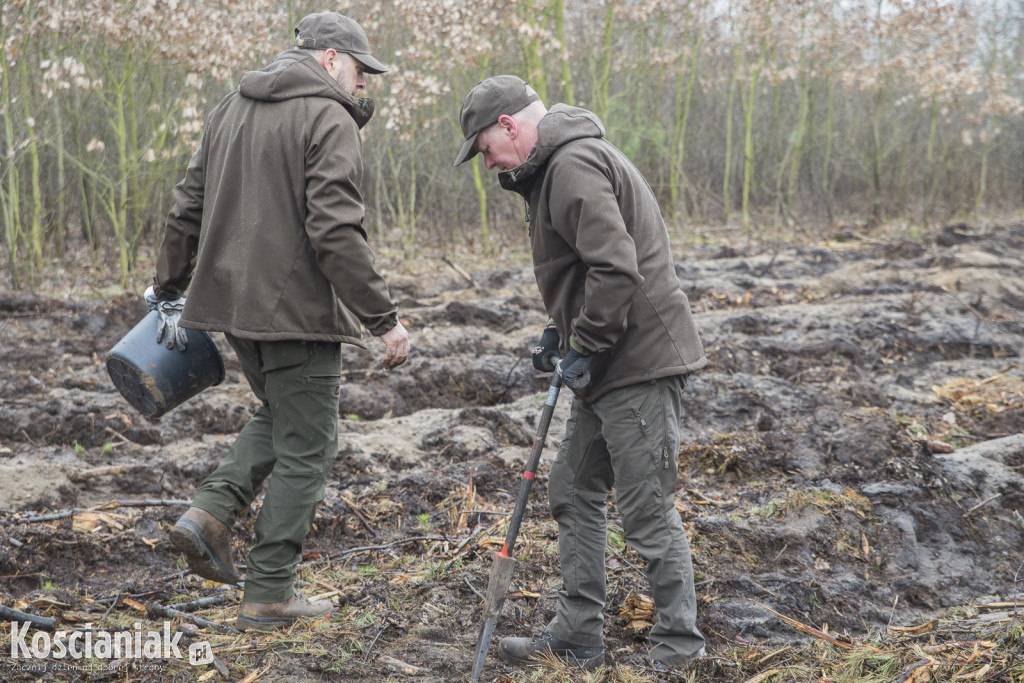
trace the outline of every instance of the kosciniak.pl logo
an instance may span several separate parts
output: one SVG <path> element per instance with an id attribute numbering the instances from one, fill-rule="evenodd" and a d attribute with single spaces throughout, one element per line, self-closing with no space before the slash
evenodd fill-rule
<path id="1" fill-rule="evenodd" d="M 164 622 L 162 631 L 142 631 L 140 623 L 136 622 L 132 631 L 119 631 L 91 630 L 91 624 L 86 624 L 84 629 L 50 633 L 38 630 L 29 637 L 30 623 L 11 622 L 11 639 L 10 656 L 12 660 L 51 659 L 63 660 L 98 659 L 158 659 L 183 658 L 180 646 L 181 632 L 172 632 L 170 622 Z M 208 664 L 213 661 L 212 649 L 206 640 L 190 644 L 187 649 L 189 662 L 195 666 Z"/>

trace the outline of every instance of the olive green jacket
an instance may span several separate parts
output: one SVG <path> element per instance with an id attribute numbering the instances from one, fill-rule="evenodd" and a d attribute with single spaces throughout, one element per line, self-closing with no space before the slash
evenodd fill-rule
<path id="1" fill-rule="evenodd" d="M 307 50 L 293 49 L 280 54 L 265 68 L 244 74 L 238 90 L 230 94 L 215 108 L 183 179 L 174 189 L 174 206 L 168 216 L 154 281 L 157 297 L 172 298 L 189 291 L 181 322 L 184 327 L 225 332 L 245 339 L 342 341 L 362 346 L 360 322 L 376 337 L 397 325 L 397 307 L 382 276 L 377 272 L 363 226 L 364 206 L 360 190 L 363 170 L 359 129 L 370 116 L 356 99 L 342 89 Z"/>
<path id="2" fill-rule="evenodd" d="M 640 172 L 621 151 L 604 139 L 604 129 L 598 118 L 588 110 L 556 104 L 538 124 L 538 144 L 528 159 L 516 169 L 498 175 L 503 188 L 523 194 L 527 203 L 535 275 L 545 307 L 559 330 L 563 355 L 569 351 L 570 339 L 583 353 L 594 357 L 591 363 L 592 382 L 590 388 L 577 394 L 583 399 L 593 401 L 610 390 L 668 376 L 689 374 L 708 364 L 687 300 L 676 275 L 667 230 L 654 194 Z"/>

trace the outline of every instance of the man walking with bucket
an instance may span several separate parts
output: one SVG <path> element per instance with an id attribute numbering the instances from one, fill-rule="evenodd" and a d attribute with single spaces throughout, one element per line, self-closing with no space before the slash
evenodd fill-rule
<path id="1" fill-rule="evenodd" d="M 306 15 L 296 26 L 294 47 L 278 55 L 268 66 L 243 75 L 238 88 L 216 107 L 182 181 L 176 186 L 153 285 L 146 293 L 147 304 L 160 315 L 158 338 L 180 347 L 188 342 L 180 327 L 223 332 L 237 355 L 248 383 L 261 404 L 215 471 L 203 481 L 191 507 L 171 529 L 170 539 L 196 574 L 215 581 L 234 583 L 240 579 L 231 556 L 230 531 L 239 513 L 252 503 L 263 480 L 272 477 L 255 523 L 255 543 L 249 552 L 238 627 L 267 630 L 286 627 L 299 618 L 324 616 L 332 608 L 329 601 L 310 602 L 294 588 L 296 567 L 338 451 L 338 416 L 342 342 L 362 346 L 360 323 L 385 344 L 384 368 L 396 368 L 408 358 L 409 341 L 385 282 L 376 269 L 363 224 L 361 129 L 373 116 L 373 101 L 364 96 L 365 76 L 387 70 L 371 53 L 365 33 L 355 21 L 335 12 Z"/>

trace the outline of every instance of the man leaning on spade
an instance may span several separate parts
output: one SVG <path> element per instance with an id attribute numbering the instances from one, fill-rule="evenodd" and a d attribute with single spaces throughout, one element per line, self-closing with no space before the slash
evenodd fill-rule
<path id="1" fill-rule="evenodd" d="M 638 169 L 604 137 L 604 127 L 593 112 L 559 103 L 547 109 L 531 86 L 515 76 L 503 75 L 484 80 L 467 93 L 459 117 L 465 140 L 455 162 L 456 166 L 480 154 L 487 169 L 497 169 L 500 186 L 525 197 L 535 276 L 550 321 L 532 354 L 536 369 L 557 372 L 574 395 L 565 433 L 549 473 L 548 492 L 551 513 L 557 523 L 562 583 L 551 622 L 536 636 L 502 638 L 498 651 L 505 660 L 526 665 L 550 655 L 593 671 L 604 662 L 603 633 L 606 580 L 607 499 L 613 487 L 627 542 L 643 557 L 658 618 L 650 632 L 650 650 L 632 655 L 631 663 L 664 671 L 704 654 L 704 639 L 696 625 L 696 598 L 688 542 L 675 504 L 682 392 L 687 376 L 708 364 L 689 307 L 675 272 L 667 230 L 655 196 Z"/>
<path id="2" fill-rule="evenodd" d="M 271 477 L 254 526 L 255 542 L 249 552 L 237 627 L 270 630 L 327 614 L 333 605 L 327 600 L 310 601 L 295 590 L 296 568 L 338 450 L 338 417 L 342 342 L 361 346 L 361 324 L 385 344 L 384 368 L 396 368 L 408 358 L 409 340 L 383 277 L 376 270 L 363 225 L 361 129 L 373 115 L 373 101 L 363 97 L 364 74 L 381 74 L 387 69 L 372 56 L 364 31 L 355 21 L 333 11 L 305 16 L 295 28 L 295 44 L 263 68 L 243 75 L 240 86 L 215 108 L 182 181 L 176 186 L 153 284 L 144 297 L 159 317 L 157 339 L 183 350 L 188 341 L 181 327 L 223 332 L 237 355 L 244 375 L 260 404 L 215 471 L 203 481 L 189 509 L 170 530 L 170 541 L 197 575 L 227 584 L 240 580 L 231 552 L 230 532 L 239 514 L 255 500 L 260 485 Z"/>

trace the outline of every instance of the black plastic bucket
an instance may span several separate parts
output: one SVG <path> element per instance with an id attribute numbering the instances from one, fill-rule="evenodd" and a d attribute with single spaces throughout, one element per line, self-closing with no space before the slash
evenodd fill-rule
<path id="1" fill-rule="evenodd" d="M 188 341 L 187 350 L 169 349 L 156 341 L 158 313 L 151 311 L 108 352 L 106 360 L 107 370 L 116 388 L 129 403 L 146 417 L 157 418 L 209 387 L 221 383 L 226 375 L 223 360 L 210 334 L 204 331 L 185 329 Z"/>

